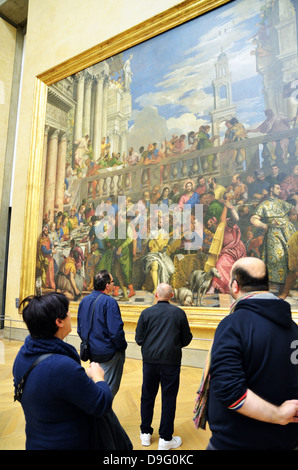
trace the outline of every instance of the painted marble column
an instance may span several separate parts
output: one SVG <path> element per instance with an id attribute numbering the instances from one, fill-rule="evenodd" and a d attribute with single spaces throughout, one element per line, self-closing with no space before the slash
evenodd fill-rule
<path id="1" fill-rule="evenodd" d="M 74 142 L 78 141 L 83 135 L 83 115 L 84 99 L 84 95 L 85 77 L 84 72 L 80 72 L 76 74 L 77 83 L 76 102 L 77 102 L 76 107 L 75 115 L 74 132 Z"/>
<path id="2" fill-rule="evenodd" d="M 63 133 L 60 137 L 58 145 L 58 155 L 56 175 L 55 199 L 55 207 L 57 208 L 58 212 L 63 210 L 64 191 L 65 179 L 66 153 L 67 155 L 67 134 Z"/>
<path id="3" fill-rule="evenodd" d="M 109 80 L 108 76 L 104 75 L 103 90 L 103 94 L 102 113 L 102 134 L 101 132 L 102 137 L 106 137 L 106 141 L 107 139 L 107 131 L 108 111 L 108 92 Z"/>
<path id="4" fill-rule="evenodd" d="M 42 226 L 42 222 L 45 214 L 44 209 L 45 200 L 44 196 L 45 188 L 45 181 L 47 162 L 48 140 L 49 126 L 45 126 L 44 135 L 43 153 L 43 157 L 41 181 L 41 195 L 44 195 L 41 199 L 39 217 L 39 228 L 41 232 Z"/>
<path id="5" fill-rule="evenodd" d="M 104 76 L 100 75 L 96 77 L 96 92 L 95 96 L 94 117 L 94 123 L 93 152 L 95 161 L 99 159 L 100 157 L 102 129 L 102 111 L 103 89 L 103 77 Z"/>
<path id="6" fill-rule="evenodd" d="M 91 83 L 91 94 L 90 113 L 90 137 L 92 144 L 93 149 L 94 147 L 94 117 L 95 103 L 96 85 L 96 81 L 93 76 Z"/>
<path id="7" fill-rule="evenodd" d="M 47 160 L 47 164 L 45 180 L 45 189 L 44 210 L 44 214 L 48 214 L 51 222 L 54 218 L 55 194 L 56 180 L 57 163 L 58 145 L 58 130 L 54 130 L 54 132 L 49 135 L 48 147 Z"/>
<path id="8" fill-rule="evenodd" d="M 90 126 L 91 112 L 91 97 L 92 85 L 92 81 L 91 77 L 88 77 L 85 82 L 85 94 L 84 99 L 83 120 L 83 135 L 89 135 L 90 138 L 91 130 Z"/>
<path id="9" fill-rule="evenodd" d="M 123 132 L 121 133 L 120 144 L 120 151 L 119 149 L 120 155 L 120 160 L 123 161 L 127 158 L 127 132 Z"/>

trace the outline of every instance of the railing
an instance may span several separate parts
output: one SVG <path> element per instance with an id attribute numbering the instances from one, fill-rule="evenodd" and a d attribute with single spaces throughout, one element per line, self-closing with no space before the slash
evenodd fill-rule
<path id="1" fill-rule="evenodd" d="M 280 141 L 288 138 L 288 162 L 297 162 L 296 149 L 296 141 L 298 134 L 298 128 L 290 130 L 257 137 L 250 137 L 245 140 L 190 152 L 164 158 L 161 162 L 152 165 L 138 164 L 134 166 L 116 167 L 105 169 L 100 169 L 97 175 L 82 177 L 80 193 L 77 197 L 91 201 L 97 198 L 104 198 L 114 195 L 128 195 L 132 193 L 138 197 L 145 189 L 152 189 L 155 183 L 161 186 L 178 183 L 182 190 L 186 181 L 190 178 L 194 180 L 200 175 L 207 177 L 212 176 L 226 180 L 229 185 L 232 174 L 247 172 L 253 174 L 254 170 L 261 168 L 269 172 L 271 163 L 275 160 L 282 165 L 282 149 Z M 275 142 L 274 149 L 269 150 L 268 144 Z"/>
<path id="2" fill-rule="evenodd" d="M 12 340 L 12 331 L 13 327 L 12 324 L 15 323 L 22 323 L 25 328 L 25 326 L 23 320 L 19 320 L 13 319 L 11 318 L 12 317 L 0 315 L 0 320 L 5 321 L 5 326 L 2 331 L 9 331 L 8 337 L 4 337 L 10 341 Z M 194 337 L 193 336 L 192 341 L 200 341 L 204 342 L 209 343 L 213 340 L 212 339 L 204 338 L 198 338 Z M 135 342 L 134 338 L 135 332 L 125 331 L 125 336 L 133 335 L 133 336 L 132 340 L 127 338 L 129 342 Z M 78 317 L 74 316 L 71 316 L 72 319 L 76 319 Z M 70 334 L 69 337 L 72 337 L 75 336 Z M 67 336 L 65 339 L 66 343 L 67 341 Z"/>
<path id="3" fill-rule="evenodd" d="M 9 340 L 10 342 L 13 338 L 12 337 L 12 332 L 14 328 L 17 329 L 27 330 L 26 325 L 25 325 L 23 320 L 17 320 L 12 318 L 12 317 L 5 315 L 0 315 L 0 320 L 4 326 L 0 330 L 0 332 L 8 332 L 8 335 L 4 336 L 4 338 Z M 18 324 L 21 323 L 23 327 L 24 328 L 20 328 L 17 326 L 13 326 L 14 323 Z M 76 320 L 78 316 L 74 315 L 70 315 L 71 319 Z M 65 339 L 66 343 L 67 341 L 67 336 Z M 68 336 L 72 336 L 74 335 L 70 335 Z M 29 332 L 26 333 L 29 334 Z"/>

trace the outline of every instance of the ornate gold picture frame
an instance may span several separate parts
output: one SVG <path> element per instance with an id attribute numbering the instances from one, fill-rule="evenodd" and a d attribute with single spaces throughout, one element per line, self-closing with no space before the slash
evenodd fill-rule
<path id="1" fill-rule="evenodd" d="M 247 196 L 248 185 L 256 181 L 242 180 L 251 175 L 255 180 L 259 177 L 253 171 L 266 172 L 269 179 L 271 168 L 280 164 L 280 173 L 288 177 L 293 174 L 297 160 L 295 143 L 298 132 L 295 127 L 297 108 L 295 97 L 297 65 L 296 0 L 279 0 L 292 6 L 291 14 L 287 15 L 287 29 L 283 28 L 284 18 L 272 26 L 269 19 L 275 4 L 267 1 L 266 8 L 260 0 L 255 0 L 253 5 L 261 7 L 246 16 L 247 25 L 258 16 L 260 24 L 253 37 L 243 38 L 246 56 L 255 61 L 257 71 L 252 78 L 258 87 L 265 82 L 264 105 L 271 103 L 275 112 L 287 111 L 288 119 L 291 123 L 288 128 L 271 133 L 260 127 L 260 119 L 251 120 L 256 126 L 242 126 L 237 118 L 239 111 L 231 96 L 233 80 L 229 70 L 229 57 L 224 49 L 229 34 L 231 43 L 236 42 L 237 28 L 241 28 L 241 15 L 252 10 L 252 4 L 246 0 L 227 1 L 188 0 L 149 20 L 104 42 L 81 54 L 37 76 L 35 82 L 34 114 L 31 139 L 26 201 L 26 208 L 20 295 L 21 299 L 35 291 L 38 256 L 36 251 L 42 228 L 42 220 L 45 215 L 42 203 L 44 189 L 42 185 L 45 161 L 43 156 L 47 153 L 46 125 L 47 105 L 55 100 L 55 85 L 70 77 L 78 76 L 80 72 L 112 59 L 136 46 L 141 47 L 146 42 L 172 31 L 183 37 L 183 26 L 195 21 L 202 21 L 217 10 L 223 19 L 227 14 L 227 21 L 219 21 L 214 13 L 213 24 L 221 40 L 217 58 L 210 67 L 215 72 L 210 80 L 210 90 L 206 84 L 202 99 L 208 95 L 214 98 L 214 106 L 207 116 L 198 114 L 198 120 L 202 125 L 192 133 L 187 130 L 189 149 L 180 153 L 168 153 L 167 166 L 162 161 L 158 168 L 169 169 L 169 177 L 163 179 L 163 186 L 170 181 L 176 165 L 180 165 L 181 182 L 186 185 L 190 175 L 200 186 L 199 177 L 204 177 L 211 199 L 217 182 L 224 183 L 225 191 L 220 197 L 228 215 L 224 221 L 215 213 L 204 212 L 204 234 L 202 244 L 206 257 L 202 266 L 192 259 L 197 253 L 181 260 L 179 251 L 174 264 L 177 272 L 177 263 L 188 275 L 174 286 L 178 292 L 180 287 L 189 287 L 189 276 L 195 270 L 207 271 L 215 266 L 223 247 L 224 227 L 229 227 L 227 220 L 233 218 L 233 208 L 237 207 L 239 226 L 242 221 L 242 228 L 230 233 L 232 243 L 239 236 L 239 243 L 235 249 L 239 255 L 261 256 L 260 248 L 264 242 L 264 226 L 271 216 L 265 207 L 259 207 L 260 203 L 266 200 L 265 193 L 251 204 L 254 209 L 248 214 L 242 207 L 248 208 L 252 200 Z M 197 297 L 190 305 L 182 300 L 182 291 L 179 301 L 190 314 L 200 313 L 205 322 L 205 314 L 216 321 L 228 312 L 230 298 L 215 281 L 215 289 L 219 299 L 215 309 L 212 302 L 199 303 Z M 273 103 L 268 82 L 272 77 L 273 64 L 277 56 L 283 61 L 281 51 L 277 52 L 269 40 L 272 33 L 278 34 L 279 47 L 284 47 L 289 61 L 294 61 L 293 70 L 287 70 L 287 76 L 280 77 L 274 82 L 276 87 L 283 85 L 278 98 Z M 121 310 L 128 316 L 138 314 L 144 307 L 144 301 L 139 303 L 122 303 Z M 288 230 L 286 245 L 292 234 L 289 226 L 296 228 L 297 220 L 284 209 L 285 205 L 277 210 L 286 212 Z M 215 245 L 215 232 L 222 230 L 221 248 L 214 259 L 214 252 L 210 247 Z M 247 109 L 253 114 L 250 108 L 257 99 L 257 90 L 253 96 L 243 97 L 242 102 L 247 101 Z M 236 93 L 247 78 L 240 72 L 237 78 Z M 118 184 L 125 179 L 127 172 L 121 169 L 117 173 Z M 238 50 L 239 70 L 247 66 L 240 62 L 244 56 Z M 294 39 L 296 49 L 288 49 L 289 39 Z M 288 258 L 288 245 L 279 259 Z M 208 135 L 208 118 L 212 126 L 212 136 Z M 285 281 L 286 276 L 280 267 L 278 275 Z M 198 146 L 204 139 L 208 139 L 208 146 Z M 172 144 L 170 137 L 166 135 L 168 150 Z M 229 15 L 227 8 L 232 4 L 235 10 Z M 233 52 L 234 68 L 237 54 L 236 48 Z M 200 193 L 202 206 L 206 191 Z M 169 54 L 176 54 L 169 43 Z M 78 302 L 73 302 L 73 311 L 77 310 Z M 287 140 L 286 155 L 282 144 Z M 210 51 L 214 39 L 210 34 Z M 225 247 L 229 250 L 228 233 Z M 278 180 L 278 185 L 283 187 L 284 181 Z M 188 173 L 183 175 L 183 163 Z M 101 197 L 110 195 L 101 191 Z M 223 125 L 228 127 L 223 135 Z M 208 41 L 208 30 L 204 38 Z M 235 18 L 237 12 L 238 16 L 237 26 Z M 196 147 L 190 148 L 196 140 Z M 198 37 L 202 34 L 198 28 Z M 101 186 L 105 182 L 102 176 Z M 296 194 L 294 190 L 288 196 Z M 187 286 L 181 285 L 187 280 Z M 141 175 L 146 175 L 143 168 Z M 239 211 L 242 218 L 239 222 Z M 194 43 L 193 49 L 199 45 Z"/>

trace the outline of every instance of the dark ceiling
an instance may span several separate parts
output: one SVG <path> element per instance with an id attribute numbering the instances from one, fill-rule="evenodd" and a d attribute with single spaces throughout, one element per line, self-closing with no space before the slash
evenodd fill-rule
<path id="1" fill-rule="evenodd" d="M 0 17 L 15 27 L 20 28 L 25 28 L 27 22 L 28 4 L 29 0 L 0 0 Z"/>

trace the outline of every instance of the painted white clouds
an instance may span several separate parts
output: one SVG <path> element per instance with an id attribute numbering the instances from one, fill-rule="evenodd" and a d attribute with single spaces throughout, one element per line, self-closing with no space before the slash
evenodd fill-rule
<path id="1" fill-rule="evenodd" d="M 255 57 L 250 54 L 253 49 L 251 38 L 257 29 L 257 21 L 251 25 L 250 18 L 255 15 L 258 17 L 263 0 L 236 1 L 206 16 L 203 35 L 197 38 L 197 43 L 189 49 L 184 51 L 184 57 L 180 56 L 155 87 L 155 91 L 143 94 L 136 99 L 139 106 L 148 110 L 152 107 L 165 117 L 169 133 L 173 129 L 180 129 L 181 133 L 186 133 L 192 130 L 197 130 L 202 123 L 206 123 L 204 119 L 214 107 L 214 101 L 212 89 L 212 81 L 215 76 L 215 70 L 214 65 L 222 49 L 228 55 L 230 71 L 233 83 L 256 76 Z M 248 112 L 255 112 L 256 98 L 252 98 L 254 105 L 250 106 L 249 96 L 244 96 L 240 99 L 246 101 L 245 105 Z M 135 130 L 138 125 L 138 114 L 135 114 L 135 126 L 131 130 L 131 141 L 135 134 Z M 180 115 L 171 116 L 171 110 L 175 108 L 180 110 Z M 148 143 L 155 139 L 147 133 L 148 137 Z M 206 30 L 208 20 L 212 26 Z M 216 26 L 211 23 L 212 18 Z M 144 117 L 144 109 L 141 116 Z"/>

